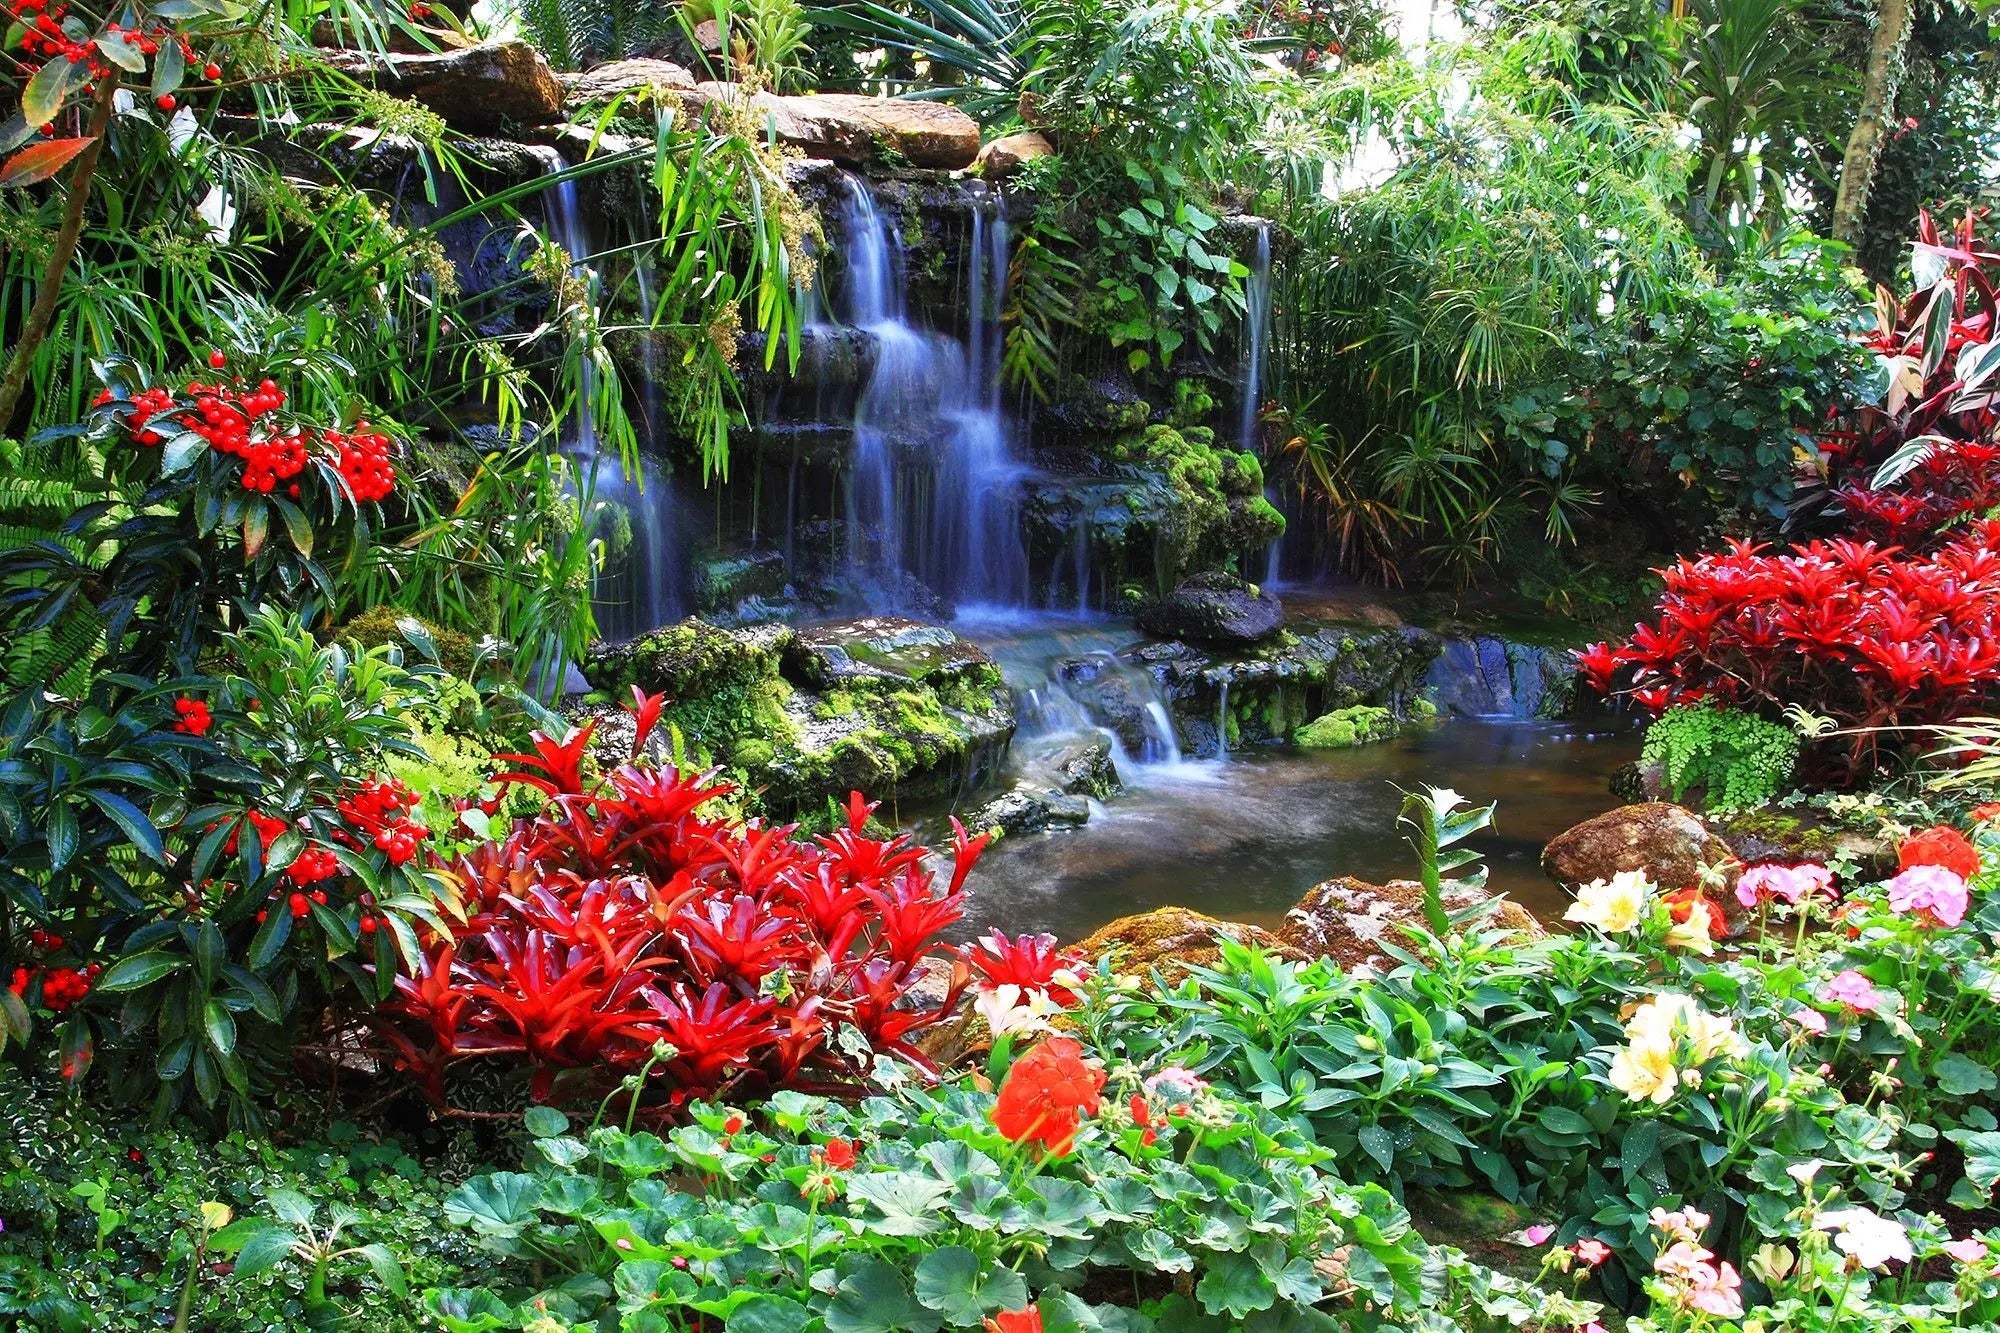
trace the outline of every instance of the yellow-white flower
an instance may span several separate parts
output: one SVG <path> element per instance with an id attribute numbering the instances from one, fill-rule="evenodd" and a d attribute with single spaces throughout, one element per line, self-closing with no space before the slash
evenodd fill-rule
<path id="1" fill-rule="evenodd" d="M 1701 956 L 1712 956 L 1715 950 L 1710 930 L 1711 916 L 1704 906 L 1698 903 L 1686 921 L 1673 923 L 1665 939 L 1668 945 Z"/>
<path id="2" fill-rule="evenodd" d="M 1706 1013 L 1689 996 L 1668 992 L 1657 995 L 1640 1005 L 1624 1026 L 1628 1044 L 1615 1053 L 1608 1072 L 1609 1081 L 1632 1100 L 1666 1104 L 1682 1086 L 1699 1085 L 1698 1067 L 1722 1056 L 1743 1054 L 1747 1049 L 1728 1017 Z"/>
<path id="3" fill-rule="evenodd" d="M 1575 900 L 1565 913 L 1565 920 L 1586 924 L 1608 934 L 1619 934 L 1635 928 L 1645 917 L 1652 886 L 1642 871 L 1626 871 L 1614 875 L 1608 880 L 1594 880 L 1577 888 Z"/>

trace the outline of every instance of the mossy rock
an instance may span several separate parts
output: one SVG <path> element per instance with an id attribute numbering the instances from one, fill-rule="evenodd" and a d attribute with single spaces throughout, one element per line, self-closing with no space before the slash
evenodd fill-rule
<path id="1" fill-rule="evenodd" d="M 1176 984 L 1194 967 L 1214 967 L 1220 960 L 1222 939 L 1233 939 L 1279 957 L 1301 962 L 1306 955 L 1273 933 L 1258 926 L 1223 921 L 1186 908 L 1167 907 L 1114 920 L 1075 946 L 1088 959 L 1110 956 L 1119 972 L 1146 974 L 1156 971 L 1167 985 Z"/>
<path id="2" fill-rule="evenodd" d="M 463 632 L 443 628 L 400 608 L 378 606 L 356 616 L 334 630 L 335 639 L 355 642 L 370 649 L 392 644 L 403 650 L 407 661 L 416 655 L 411 639 L 404 631 L 405 623 L 415 626 L 435 646 L 439 665 L 454 675 L 465 676 L 471 671 L 475 653 L 473 639 Z"/>
<path id="3" fill-rule="evenodd" d="M 580 669 L 592 687 L 621 699 L 636 685 L 650 692 L 665 692 L 673 702 L 720 690 L 743 687 L 779 676 L 780 661 L 791 632 L 782 628 L 751 631 L 728 631 L 694 617 L 617 644 L 594 644 Z"/>
<path id="4" fill-rule="evenodd" d="M 1307 749 L 1341 749 L 1388 740 L 1399 734 L 1400 726 L 1396 717 L 1388 708 L 1372 705 L 1357 705 L 1327 713 L 1297 730 L 1293 737 L 1294 743 Z"/>

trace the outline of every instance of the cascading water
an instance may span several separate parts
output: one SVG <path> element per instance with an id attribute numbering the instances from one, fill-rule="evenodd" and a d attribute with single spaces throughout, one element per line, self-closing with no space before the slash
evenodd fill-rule
<path id="1" fill-rule="evenodd" d="M 630 522 L 630 539 L 597 581 L 593 601 L 600 632 L 606 639 L 624 639 L 678 619 L 685 614 L 683 557 L 676 501 L 669 470 L 641 455 L 637 478 L 630 475 L 615 451 L 601 451 L 595 416 L 596 365 L 586 356 L 580 364 L 579 401 L 572 438 L 564 443 L 576 459 L 585 487 L 595 500 L 620 507 Z M 594 305 L 598 303 L 600 276 L 587 260 L 595 251 L 574 180 L 562 179 L 545 190 L 544 226 L 550 237 L 568 253 L 577 274 L 585 279 Z M 650 337 L 654 295 L 649 274 L 643 266 L 637 272 L 643 337 L 642 435 L 658 441 L 665 431 L 657 385 L 662 382 L 654 338 Z M 552 148 L 533 149 L 551 176 L 563 171 L 566 163 Z"/>
<path id="2" fill-rule="evenodd" d="M 842 212 L 846 265 L 843 317 L 875 339 L 875 367 L 857 402 L 846 501 L 848 558 L 853 568 L 884 576 L 892 602 L 907 595 L 900 581 L 911 577 L 933 592 L 958 603 L 1021 606 L 1028 602 L 1027 558 L 1019 524 L 1018 483 L 1024 472 L 1013 456 L 1010 427 L 1000 401 L 1000 313 L 1005 301 L 1008 235 L 997 201 L 984 198 L 975 209 L 969 259 L 970 345 L 914 325 L 906 310 L 901 234 L 880 213 L 866 185 L 850 176 Z"/>
<path id="3" fill-rule="evenodd" d="M 1245 289 L 1246 306 L 1240 391 L 1238 448 L 1262 455 L 1257 424 L 1272 305 L 1271 248 L 1269 223 L 1258 223 L 1254 259 Z M 1276 586 L 1280 580 L 1282 536 L 1268 545 L 1264 585 Z M 1264 497 L 1276 504 L 1271 485 L 1267 481 Z"/>

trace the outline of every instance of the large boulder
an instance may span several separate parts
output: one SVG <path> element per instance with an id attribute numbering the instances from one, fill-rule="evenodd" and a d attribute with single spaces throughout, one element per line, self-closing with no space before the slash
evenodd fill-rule
<path id="1" fill-rule="evenodd" d="M 516 126 L 534 126 L 559 122 L 563 113 L 565 90 L 544 58 L 524 40 L 488 41 L 462 49 L 420 54 L 373 54 L 354 51 L 328 51 L 326 61 L 339 71 L 390 94 L 418 102 L 440 115 L 453 128 L 478 133 Z"/>
<path id="2" fill-rule="evenodd" d="M 633 58 L 607 62 L 580 73 L 565 73 L 558 76 L 570 106 L 603 104 L 621 95 L 627 95 L 627 105 L 636 110 L 650 108 L 658 95 L 693 92 L 698 82 L 686 68 L 669 61 L 650 58 Z"/>
<path id="3" fill-rule="evenodd" d="M 1690 811 L 1668 802 L 1651 802 L 1623 806 L 1578 824 L 1547 843 L 1541 860 L 1544 871 L 1562 886 L 1573 887 L 1628 871 L 1643 871 L 1659 887 L 1671 891 L 1700 884 L 1703 867 L 1728 866 L 1733 859 L 1730 847 Z"/>
<path id="4" fill-rule="evenodd" d="M 811 158 L 864 167 L 894 156 L 913 166 L 951 170 L 971 166 L 979 147 L 978 124 L 962 111 L 936 103 L 845 94 L 781 96 L 761 92 L 747 95 L 738 85 L 705 80 L 682 92 L 683 104 L 694 114 L 703 114 L 722 103 L 743 110 L 784 144 Z"/>
<path id="5" fill-rule="evenodd" d="M 980 149 L 978 123 L 965 112 L 939 102 L 862 96 L 849 94 L 822 94 L 784 99 L 793 115 L 842 116 L 866 126 L 874 140 L 900 154 L 911 166 L 957 171 L 972 165 Z"/>
<path id="6" fill-rule="evenodd" d="M 997 183 L 1007 180 L 1030 162 L 1049 155 L 1055 151 L 1048 139 L 1039 131 L 1029 130 L 997 138 L 980 148 L 975 165 L 983 179 Z"/>
<path id="7" fill-rule="evenodd" d="M 1078 944 L 1075 951 L 1093 959 L 1111 954 L 1119 971 L 1141 973 L 1157 970 L 1168 985 L 1184 978 L 1191 967 L 1212 967 L 1220 960 L 1220 941 L 1226 937 L 1296 961 L 1304 955 L 1273 932 L 1253 925 L 1227 922 L 1182 907 L 1166 907 L 1114 920 Z"/>
<path id="8" fill-rule="evenodd" d="M 1274 635 L 1284 626 L 1283 606 L 1275 595 L 1226 574 L 1206 573 L 1186 578 L 1165 597 L 1144 609 L 1138 619 L 1140 629 L 1163 638 L 1190 640 L 1224 646 L 1249 646 Z"/>
<path id="9" fill-rule="evenodd" d="M 1425 927 L 1422 884 L 1397 879 L 1377 886 L 1352 877 L 1336 877 L 1314 887 L 1288 913 L 1277 934 L 1302 955 L 1330 958 L 1347 968 L 1386 963 L 1385 944 L 1404 944 L 1401 928 Z M 1492 923 L 1528 939 L 1541 938 L 1545 930 L 1529 911 L 1510 900 L 1501 899 L 1493 912 Z M 1484 891 L 1447 887 L 1444 894 L 1447 907 L 1455 912 L 1489 897 Z"/>

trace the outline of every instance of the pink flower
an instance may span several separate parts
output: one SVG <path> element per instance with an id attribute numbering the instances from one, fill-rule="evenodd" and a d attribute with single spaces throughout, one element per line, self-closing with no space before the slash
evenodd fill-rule
<path id="1" fill-rule="evenodd" d="M 1985 1258 L 1988 1252 L 1988 1246 L 1977 1238 L 1968 1238 L 1952 1241 L 1941 1247 L 1944 1253 L 1961 1264 L 1974 1264 Z"/>
<path id="2" fill-rule="evenodd" d="M 1525 1229 L 1522 1234 L 1524 1241 L 1528 1246 L 1535 1247 L 1544 1244 L 1554 1233 L 1555 1227 L 1545 1224 L 1536 1224 Z"/>
<path id="3" fill-rule="evenodd" d="M 1576 1242 L 1571 1248 L 1577 1259 L 1588 1266 L 1594 1268 L 1603 1264 L 1610 1256 L 1612 1252 L 1609 1246 L 1596 1238 L 1586 1238 Z"/>
<path id="4" fill-rule="evenodd" d="M 1832 872 L 1825 866 L 1813 864 L 1786 866 L 1762 864 L 1750 868 L 1743 873 L 1736 884 L 1736 896 L 1745 907 L 1756 907 L 1760 901 L 1780 900 L 1795 906 L 1810 895 L 1831 892 Z"/>
<path id="5" fill-rule="evenodd" d="M 1885 997 L 1872 984 L 1868 978 L 1856 970 L 1850 969 L 1841 972 L 1822 989 L 1820 996 L 1822 1002 L 1839 1005 L 1856 1014 L 1873 1013 L 1883 1002 Z"/>
<path id="6" fill-rule="evenodd" d="M 1696 1279 L 1691 1291 L 1691 1304 L 1698 1310 L 1721 1318 L 1732 1319 L 1740 1318 L 1744 1312 L 1740 1293 L 1741 1279 L 1734 1267 L 1725 1261 L 1705 1275 Z"/>
<path id="7" fill-rule="evenodd" d="M 1815 1009 L 1802 1009 L 1789 1016 L 1791 1021 L 1804 1033 L 1814 1036 L 1824 1036 L 1828 1030 L 1828 1024 L 1825 1016 Z"/>
<path id="8" fill-rule="evenodd" d="M 1897 913 L 1915 914 L 1928 924 L 1954 928 L 1962 921 L 1969 906 L 1969 895 L 1965 880 L 1957 874 L 1940 866 L 1916 864 L 1901 872 L 1888 885 L 1889 906 Z"/>

